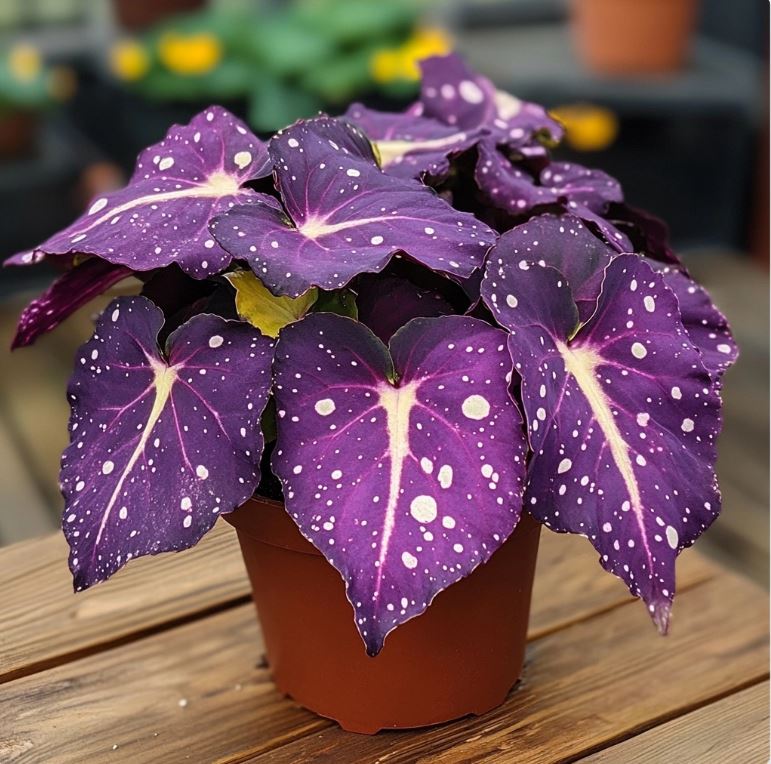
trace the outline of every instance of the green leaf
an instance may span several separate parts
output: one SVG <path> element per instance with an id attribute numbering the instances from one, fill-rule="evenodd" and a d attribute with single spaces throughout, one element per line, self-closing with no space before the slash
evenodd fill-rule
<path id="1" fill-rule="evenodd" d="M 316 301 L 319 291 L 314 288 L 297 298 L 275 297 L 251 271 L 244 270 L 224 274 L 227 279 L 236 292 L 236 309 L 241 319 L 258 328 L 264 335 L 275 338 L 283 327 L 300 319 L 307 313 Z"/>
<path id="2" fill-rule="evenodd" d="M 332 291 L 320 291 L 319 295 L 312 309 L 312 312 L 327 312 L 355 319 L 358 319 L 358 309 L 356 303 L 356 296 L 351 290 L 345 289 Z"/>

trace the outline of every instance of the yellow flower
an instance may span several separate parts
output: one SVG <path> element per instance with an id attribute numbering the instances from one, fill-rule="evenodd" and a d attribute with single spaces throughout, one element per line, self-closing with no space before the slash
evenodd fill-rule
<path id="1" fill-rule="evenodd" d="M 550 110 L 550 114 L 561 122 L 565 128 L 565 139 L 568 145 L 578 151 L 597 151 L 605 149 L 614 142 L 618 134 L 619 128 L 618 119 L 614 113 L 606 108 L 588 104 L 575 104 L 560 107 Z"/>
<path id="2" fill-rule="evenodd" d="M 161 37 L 158 46 L 160 60 L 168 70 L 181 75 L 198 75 L 207 73 L 217 66 L 222 57 L 222 47 L 217 37 L 207 33 L 202 33 L 185 36 L 173 32 L 169 32 Z"/>
<path id="3" fill-rule="evenodd" d="M 416 81 L 420 79 L 419 61 L 425 58 L 436 55 L 444 55 L 450 52 L 452 48 L 452 40 L 444 30 L 437 28 L 422 28 L 415 31 L 411 37 L 402 45 L 396 48 L 378 50 L 373 56 L 370 62 L 370 70 L 374 80 L 379 83 L 384 84 L 396 81 Z"/>
<path id="4" fill-rule="evenodd" d="M 24 82 L 29 82 L 35 79 L 40 75 L 42 68 L 42 61 L 38 50 L 33 46 L 26 44 L 20 44 L 13 47 L 10 52 L 8 58 L 8 62 L 9 68 L 13 76 L 18 80 Z"/>
<path id="5" fill-rule="evenodd" d="M 452 41 L 449 35 L 443 30 L 439 28 L 420 28 L 406 41 L 401 50 L 402 70 L 402 79 L 416 81 L 420 79 L 420 70 L 418 64 L 420 60 L 434 56 L 447 55 L 452 49 Z"/>
<path id="6" fill-rule="evenodd" d="M 110 52 L 110 67 L 113 73 L 120 79 L 127 81 L 135 81 L 141 79 L 147 72 L 150 66 L 149 57 L 144 47 L 139 43 L 133 40 L 123 40 L 114 45 Z"/>
<path id="7" fill-rule="evenodd" d="M 399 78 L 400 70 L 400 60 L 397 52 L 393 50 L 381 49 L 374 54 L 370 62 L 370 70 L 374 80 L 381 84 L 391 82 Z"/>

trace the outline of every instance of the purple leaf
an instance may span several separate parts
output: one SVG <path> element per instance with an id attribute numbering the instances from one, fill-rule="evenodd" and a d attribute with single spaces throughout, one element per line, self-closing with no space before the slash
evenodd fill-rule
<path id="1" fill-rule="evenodd" d="M 737 359 L 739 352 L 726 318 L 715 306 L 706 290 L 681 270 L 651 262 L 650 264 L 663 275 L 665 283 L 676 294 L 683 324 L 691 341 L 700 350 L 703 364 L 714 379 L 718 380 L 722 375 Z"/>
<path id="2" fill-rule="evenodd" d="M 191 547 L 213 526 L 219 514 L 229 512 L 249 498 L 259 481 L 259 463 L 264 441 L 258 422 L 269 395 L 272 343 L 247 324 L 226 321 L 213 315 L 198 315 L 169 336 L 166 355 L 158 348 L 157 337 L 163 323 L 163 313 L 144 297 L 115 299 L 101 315 L 92 338 L 80 349 L 67 393 L 71 404 L 70 443 L 62 456 L 61 487 L 65 500 L 63 529 L 70 546 L 70 564 L 76 591 L 106 579 L 132 558 Z"/>
<path id="3" fill-rule="evenodd" d="M 579 218 L 569 215 L 559 216 L 544 214 L 514 228 L 502 235 L 494 251 L 499 258 L 512 265 L 537 264 L 555 267 L 571 285 L 573 298 L 577 306 L 580 320 L 585 322 L 594 311 L 600 291 L 605 269 L 616 252 L 588 231 Z"/>
<path id="4" fill-rule="evenodd" d="M 356 285 L 358 296 L 357 303 L 359 320 L 369 328 L 382 342 L 387 343 L 395 332 L 411 320 L 420 317 L 435 317 L 455 314 L 453 306 L 437 291 L 420 287 L 403 278 L 395 276 L 364 276 Z"/>
<path id="5" fill-rule="evenodd" d="M 644 210 L 636 208 L 624 203 L 612 203 L 605 216 L 613 227 L 625 234 L 632 243 L 633 251 L 644 254 L 649 257 L 662 262 L 677 266 L 682 267 L 681 261 L 671 248 L 669 241 L 669 229 L 665 222 Z"/>
<path id="6" fill-rule="evenodd" d="M 269 175 L 271 168 L 265 145 L 249 131 L 243 123 L 221 107 L 210 107 L 193 118 L 189 125 L 172 127 L 163 141 L 143 151 L 138 158 L 134 174 L 125 188 L 99 197 L 92 202 L 87 212 L 68 227 L 29 252 L 15 255 L 10 264 L 36 263 L 44 255 L 90 254 L 137 271 L 146 271 L 175 262 L 187 273 L 199 279 L 217 273 L 227 266 L 231 258 L 208 233 L 208 221 L 236 204 L 244 204 L 263 197 L 242 184 Z"/>
<path id="7" fill-rule="evenodd" d="M 503 332 L 477 320 L 458 316 L 414 320 L 392 337 L 389 350 L 365 327 L 351 320 L 327 314 L 313 314 L 283 330 L 277 345 L 274 370 L 279 432 L 272 468 L 283 483 L 287 509 L 307 538 L 318 547 L 345 579 L 357 626 L 371 655 L 378 653 L 388 632 L 427 609 L 435 595 L 488 559 L 512 531 L 519 519 L 526 450 L 520 415 L 508 392 L 511 364 Z"/>
<path id="8" fill-rule="evenodd" d="M 52 330 L 78 309 L 120 281 L 131 275 L 130 269 L 112 264 L 95 258 L 91 258 L 58 277 L 46 291 L 27 305 L 21 313 L 11 348 L 15 349 L 33 344 L 39 336 Z"/>
<path id="9" fill-rule="evenodd" d="M 560 142 L 564 132 L 561 124 L 548 115 L 542 106 L 521 100 L 507 93 L 497 90 L 490 80 L 472 71 L 457 53 L 442 57 L 432 57 L 421 61 L 422 77 L 421 101 L 424 107 L 423 114 L 463 131 L 471 131 L 484 128 L 496 144 L 518 149 L 535 143 L 534 138 L 542 136 L 550 143 Z"/>
<path id="10" fill-rule="evenodd" d="M 533 453 L 529 472 L 528 509 L 552 530 L 585 534 L 600 553 L 601 565 L 624 580 L 632 593 L 644 599 L 660 632 L 666 633 L 675 587 L 675 560 L 678 553 L 691 544 L 716 517 L 721 503 L 714 472 L 715 440 L 720 428 L 719 401 L 698 353 L 686 336 L 674 295 L 642 259 L 635 256 L 618 256 L 607 268 L 596 314 L 576 332 L 578 315 L 567 280 L 553 268 L 534 265 L 525 270 L 496 256 L 494 249 L 482 291 L 498 321 L 510 329 L 509 347 L 518 373 Z"/>
<path id="11" fill-rule="evenodd" d="M 444 177 L 449 171 L 451 157 L 468 149 L 476 143 L 480 136 L 480 131 L 461 131 L 433 119 L 422 117 L 410 112 L 394 113 L 374 111 L 357 103 L 350 106 L 344 117 L 363 130 L 376 147 L 380 164 L 384 171 L 393 176 L 419 179 L 426 175 L 433 177 Z"/>
<path id="12" fill-rule="evenodd" d="M 377 165 L 366 141 L 356 128 L 338 120 L 321 118 L 297 123 L 273 138 L 270 146 L 277 182 L 286 212 L 262 202 L 234 209 L 214 221 L 211 229 L 218 242 L 235 257 L 247 261 L 261 281 L 276 295 L 299 296 L 315 285 L 327 290 L 341 288 L 359 273 L 382 271 L 396 252 L 403 251 L 431 269 L 463 278 L 481 265 L 486 252 L 495 240 L 495 233 L 469 213 L 456 211 L 428 188 L 416 182 L 387 176 Z M 359 148 L 363 140 L 367 150 Z"/>

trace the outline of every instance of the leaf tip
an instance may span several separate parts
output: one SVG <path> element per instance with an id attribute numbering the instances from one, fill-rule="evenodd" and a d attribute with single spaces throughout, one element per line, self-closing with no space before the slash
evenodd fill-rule
<path id="1" fill-rule="evenodd" d="M 649 609 L 652 620 L 657 629 L 660 636 L 665 636 L 669 633 L 672 603 L 669 599 L 662 599 L 653 602 L 649 605 Z"/>

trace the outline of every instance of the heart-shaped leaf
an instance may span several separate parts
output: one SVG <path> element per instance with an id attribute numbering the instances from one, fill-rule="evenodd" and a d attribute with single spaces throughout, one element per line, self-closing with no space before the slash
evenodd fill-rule
<path id="1" fill-rule="evenodd" d="M 345 118 L 362 129 L 375 146 L 380 164 L 384 171 L 391 175 L 408 178 L 421 178 L 426 175 L 433 177 L 444 177 L 449 171 L 451 157 L 468 149 L 475 144 L 481 134 L 480 130 L 462 131 L 435 120 L 415 114 L 414 109 L 399 113 L 373 111 L 356 102 L 346 111 Z"/>
<path id="2" fill-rule="evenodd" d="M 618 256 L 607 268 L 596 312 L 576 333 L 578 314 L 567 280 L 554 268 L 532 265 L 524 269 L 503 259 L 493 250 L 483 286 L 483 296 L 500 323 L 510 329 L 509 347 L 522 383 L 521 390 L 533 453 L 529 470 L 528 509 L 550 529 L 586 535 L 601 555 L 601 565 L 624 580 L 632 593 L 644 599 L 661 633 L 667 631 L 675 585 L 675 559 L 715 518 L 721 504 L 714 471 L 716 437 L 720 428 L 719 401 L 696 348 L 691 344 L 681 322 L 676 297 L 641 258 L 634 256 Z"/>
<path id="3" fill-rule="evenodd" d="M 349 319 L 327 314 L 313 314 L 281 331 L 274 368 L 279 430 L 272 468 L 283 483 L 287 509 L 305 535 L 343 575 L 359 630 L 370 654 L 376 655 L 389 631 L 425 610 L 436 594 L 486 561 L 511 533 L 520 515 L 526 449 L 520 414 L 508 392 L 511 368 L 505 333 L 479 320 L 457 316 L 413 320 L 392 338 L 389 351 L 366 327 Z"/>
<path id="4" fill-rule="evenodd" d="M 559 216 L 544 214 L 514 228 L 502 235 L 495 249 L 498 258 L 509 264 L 524 267 L 532 263 L 555 267 L 571 284 L 573 298 L 578 308 L 579 318 L 582 322 L 586 321 L 594 311 L 604 275 L 604 270 L 616 252 L 587 230 L 579 218 L 572 215 Z M 490 299 L 497 299 L 494 293 Z"/>
<path id="5" fill-rule="evenodd" d="M 204 278 L 225 269 L 231 258 L 208 233 L 210 219 L 237 204 L 243 204 L 263 197 L 242 184 L 266 176 L 272 172 L 266 146 L 239 120 L 222 108 L 212 106 L 192 119 L 188 125 L 172 127 L 163 141 L 143 151 L 138 158 L 134 173 L 126 188 L 97 197 L 86 212 L 71 225 L 28 253 L 19 253 L 11 262 L 17 264 L 37 262 L 44 255 L 90 254 L 137 271 L 146 271 L 176 262 L 187 273 L 196 278 Z"/>
<path id="6" fill-rule="evenodd" d="M 297 298 L 275 297 L 251 271 L 240 270 L 225 274 L 225 277 L 236 291 L 236 307 L 239 317 L 257 328 L 265 335 L 274 338 L 278 336 L 280 330 L 288 324 L 298 320 L 306 314 L 317 300 L 318 290 L 314 288 Z"/>
<path id="7" fill-rule="evenodd" d="M 213 526 L 219 514 L 229 512 L 249 498 L 260 480 L 259 465 L 264 441 L 258 423 L 269 395 L 272 343 L 247 324 L 227 321 L 212 315 L 198 315 L 170 335 L 165 354 L 158 348 L 157 337 L 163 323 L 163 313 L 144 297 L 115 299 L 101 315 L 92 338 L 80 349 L 67 393 L 71 405 L 70 442 L 62 457 L 61 486 L 65 501 L 63 529 L 70 546 L 70 564 L 76 591 L 108 578 L 133 557 L 191 547 Z"/>
<path id="8" fill-rule="evenodd" d="M 490 145 L 496 144 L 518 149 L 535 144 L 535 138 L 541 138 L 550 144 L 558 143 L 562 138 L 564 131 L 560 123 L 548 115 L 542 106 L 521 100 L 507 93 L 497 90 L 490 80 L 468 68 L 462 58 L 455 53 L 447 56 L 427 58 L 420 63 L 422 75 L 421 102 L 424 108 L 423 114 L 460 130 L 469 131 L 484 128 L 492 138 Z"/>
<path id="9" fill-rule="evenodd" d="M 20 316 L 15 336 L 12 342 L 12 350 L 33 344 L 39 336 L 51 331 L 78 309 L 83 306 L 118 282 L 130 276 L 132 272 L 127 267 L 115 265 L 96 258 L 90 258 L 69 270 L 61 276 L 41 295 L 26 306 Z"/>
<path id="10" fill-rule="evenodd" d="M 273 138 L 269 148 L 286 213 L 261 201 L 234 209 L 214 221 L 211 230 L 221 245 L 237 258 L 247 261 L 264 284 L 275 294 L 297 297 L 315 285 L 328 290 L 341 288 L 359 273 L 381 271 L 396 252 L 403 251 L 431 269 L 465 278 L 481 265 L 486 251 L 495 240 L 495 233 L 472 215 L 455 210 L 430 189 L 414 181 L 385 175 L 376 164 L 369 143 L 356 127 L 327 117 L 297 123 Z"/>

